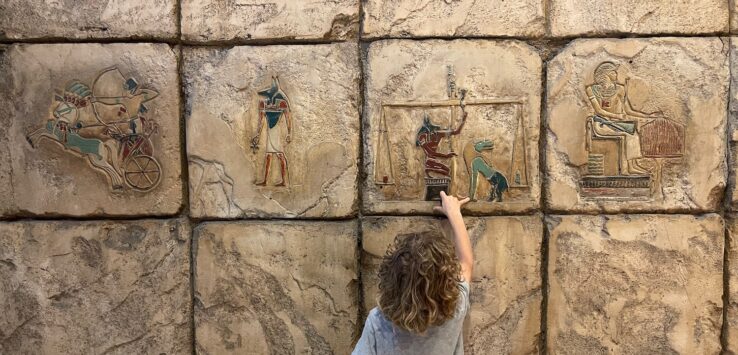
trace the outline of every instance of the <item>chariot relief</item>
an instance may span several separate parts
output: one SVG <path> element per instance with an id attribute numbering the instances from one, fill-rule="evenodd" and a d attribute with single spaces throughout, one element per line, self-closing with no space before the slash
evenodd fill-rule
<path id="1" fill-rule="evenodd" d="M 663 166 L 669 163 L 677 163 L 684 154 L 685 126 L 658 112 L 642 112 L 634 109 L 629 96 L 628 76 L 623 85 L 619 81 L 617 63 L 607 61 L 599 64 L 594 71 L 593 82 L 584 88 L 592 113 L 586 119 L 586 138 L 587 164 L 580 184 L 584 197 L 599 198 L 651 198 L 656 192 L 661 193 Z"/>
<path id="2" fill-rule="evenodd" d="M 133 77 L 126 78 L 115 66 L 100 72 L 90 84 L 77 80 L 72 80 L 65 85 L 62 90 L 54 94 L 49 116 L 40 127 L 26 135 L 26 139 L 33 148 L 45 149 L 61 149 L 74 155 L 86 158 L 92 168 L 102 173 L 107 177 L 111 190 L 122 191 L 126 189 L 147 192 L 155 188 L 161 180 L 161 165 L 156 157 L 152 137 L 158 134 L 158 125 L 153 117 L 149 116 L 148 103 L 156 98 L 159 94 L 156 90 L 144 87 Z M 42 145 L 41 141 L 51 141 L 54 145 Z"/>
<path id="3" fill-rule="evenodd" d="M 374 168 L 374 183 L 382 189 L 389 200 L 438 200 L 440 191 L 470 197 L 474 200 L 501 202 L 510 199 L 515 200 L 528 192 L 526 149 L 524 122 L 526 99 L 522 97 L 468 98 L 474 94 L 462 88 L 457 88 L 453 69 L 450 65 L 447 69 L 447 100 L 429 101 L 417 101 L 409 100 L 382 103 L 377 135 Z M 414 127 L 414 131 L 408 131 L 405 127 Z"/>

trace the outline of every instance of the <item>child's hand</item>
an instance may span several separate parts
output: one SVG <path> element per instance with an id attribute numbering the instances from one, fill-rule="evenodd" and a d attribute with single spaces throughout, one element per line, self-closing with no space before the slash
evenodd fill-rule
<path id="1" fill-rule="evenodd" d="M 454 196 L 449 196 L 443 191 L 440 192 L 441 202 L 441 206 L 435 206 L 434 210 L 442 213 L 449 218 L 461 217 L 461 207 L 465 204 L 471 200 L 467 197 L 460 200 Z"/>

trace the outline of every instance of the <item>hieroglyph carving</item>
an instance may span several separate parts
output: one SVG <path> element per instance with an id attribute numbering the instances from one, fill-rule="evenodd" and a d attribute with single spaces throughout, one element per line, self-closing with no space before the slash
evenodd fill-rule
<path id="1" fill-rule="evenodd" d="M 162 173 L 160 164 L 154 154 L 154 144 L 150 138 L 158 133 L 158 124 L 147 115 L 148 109 L 145 104 L 160 95 L 155 89 L 142 88 L 134 77 L 126 79 L 116 67 L 111 67 L 100 72 L 93 81 L 91 86 L 79 80 L 72 80 L 65 85 L 63 91 L 55 93 L 50 109 L 51 115 L 43 126 L 27 134 L 26 139 L 34 148 L 39 146 L 39 142 L 45 139 L 55 143 L 64 150 L 87 159 L 92 167 L 107 175 L 112 191 L 121 191 L 126 187 L 138 191 L 146 192 L 155 188 L 160 182 Z"/>
<path id="2" fill-rule="evenodd" d="M 259 100 L 258 109 L 258 126 L 255 135 L 252 137 L 250 146 L 254 154 L 258 152 L 260 145 L 261 136 L 264 125 L 266 122 L 266 140 L 262 148 L 265 151 L 263 169 L 263 179 L 254 183 L 258 186 L 266 186 L 270 176 L 271 163 L 274 156 L 279 162 L 281 180 L 275 185 L 280 187 L 287 186 L 289 179 L 288 168 L 288 164 L 283 145 L 283 141 L 287 144 L 291 143 L 292 125 L 292 120 L 289 100 L 287 96 L 280 87 L 279 81 L 278 77 L 272 77 L 271 87 L 258 91 Z M 282 126 L 286 126 L 286 135 L 283 134 Z"/>
<path id="3" fill-rule="evenodd" d="M 586 118 L 586 149 L 588 156 L 586 171 L 581 180 L 581 187 L 584 196 L 598 198 L 650 198 L 655 191 L 660 191 L 662 184 L 661 177 L 664 164 L 672 161 L 677 162 L 684 154 L 685 129 L 683 125 L 667 117 L 661 112 L 644 113 L 634 109 L 628 97 L 628 77 L 623 85 L 618 82 L 618 64 L 608 61 L 599 64 L 594 72 L 594 83 L 586 86 L 585 91 L 594 114 Z"/>
<path id="4" fill-rule="evenodd" d="M 412 182 L 397 182 L 395 171 L 399 168 L 395 165 L 396 159 L 390 141 L 391 132 L 386 121 L 392 120 L 403 111 L 410 112 L 410 117 L 422 117 L 414 138 L 415 146 L 423 152 L 422 172 L 424 187 L 422 195 L 418 199 L 437 200 L 441 191 L 469 196 L 474 201 L 478 195 L 480 176 L 489 183 L 490 189 L 485 197 L 490 201 L 499 202 L 503 201 L 503 195 L 512 188 L 520 190 L 529 188 L 527 181 L 526 142 L 523 123 L 523 107 L 527 101 L 523 98 L 504 98 L 467 100 L 467 90 L 456 87 L 454 69 L 449 65 L 447 76 L 447 90 L 448 100 L 430 101 L 404 101 L 382 103 L 381 116 L 378 128 L 377 151 L 375 157 L 374 181 L 378 186 L 388 185 L 407 184 Z M 515 132 L 510 132 L 510 137 L 496 137 L 496 139 L 508 139 L 512 141 L 506 172 L 495 166 L 486 154 L 494 154 L 495 145 L 493 138 L 475 139 L 465 142 L 455 142 L 464 136 L 463 131 L 468 119 L 483 119 L 479 117 L 468 117 L 467 107 L 484 108 L 503 105 L 512 107 L 516 119 Z M 455 182 L 462 174 L 457 170 L 460 163 L 466 168 L 463 175 L 468 181 L 468 190 L 460 191 Z M 444 118 L 436 119 L 427 111 L 433 111 L 436 115 L 449 118 L 447 122 L 440 122 Z M 453 149 L 463 147 L 462 157 L 463 161 L 459 162 L 459 154 Z M 413 111 L 420 111 L 421 115 L 413 115 Z M 449 109 L 445 113 L 438 109 Z"/>

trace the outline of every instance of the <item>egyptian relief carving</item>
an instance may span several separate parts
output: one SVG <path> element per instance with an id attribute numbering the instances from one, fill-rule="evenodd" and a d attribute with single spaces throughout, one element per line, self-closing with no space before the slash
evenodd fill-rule
<path id="1" fill-rule="evenodd" d="M 389 200 L 438 200 L 440 191 L 472 197 L 473 200 L 501 202 L 510 197 L 517 198 L 528 192 L 526 150 L 524 119 L 526 99 L 522 97 L 512 97 L 469 99 L 472 93 L 456 86 L 456 79 L 452 66 L 447 66 L 447 100 L 429 101 L 400 101 L 383 103 L 377 133 L 374 179 L 375 184 L 381 188 Z M 416 127 L 411 141 L 403 129 L 402 120 L 414 121 Z M 493 134 L 486 125 L 491 125 L 506 129 L 504 134 Z M 414 142 L 414 151 L 407 149 L 406 142 Z M 413 159 L 419 160 L 420 164 L 409 161 Z M 415 167 L 420 171 L 409 171 Z M 394 122 L 392 127 L 387 122 Z"/>
<path id="2" fill-rule="evenodd" d="M 257 130 L 251 140 L 250 147 L 255 155 L 260 149 L 264 151 L 264 159 L 262 167 L 263 179 L 255 182 L 256 186 L 267 186 L 274 157 L 279 164 L 280 180 L 274 185 L 280 187 L 287 186 L 289 181 L 288 164 L 285 154 L 284 145 L 291 143 L 292 122 L 289 99 L 280 87 L 278 77 L 272 77 L 271 86 L 257 92 L 259 97 Z M 262 131 L 265 130 L 265 141 L 260 146 Z"/>
<path id="3" fill-rule="evenodd" d="M 142 87 L 134 77 L 125 78 L 117 67 L 110 67 L 100 72 L 90 85 L 79 80 L 73 80 L 67 83 L 62 91 L 55 93 L 50 109 L 51 115 L 41 127 L 27 134 L 26 138 L 32 147 L 42 149 L 62 148 L 67 152 L 87 159 L 92 168 L 104 174 L 108 179 L 110 187 L 115 192 L 123 191 L 127 188 L 135 191 L 148 192 L 155 188 L 161 180 L 161 165 L 155 155 L 152 137 L 158 134 L 158 123 L 148 115 L 149 109 L 145 104 L 156 98 L 159 94 L 156 90 Z M 42 140 L 56 143 L 53 145 L 41 144 Z"/>
<path id="4" fill-rule="evenodd" d="M 585 90 L 592 113 L 586 120 L 586 138 L 587 164 L 581 182 L 583 196 L 594 198 L 649 198 L 657 194 L 663 196 L 662 187 L 662 172 L 665 164 L 678 163 L 684 154 L 685 126 L 658 112 L 645 113 L 634 109 L 629 98 L 628 77 L 622 85 L 618 80 L 618 64 L 611 62 L 602 62 L 594 71 L 594 82 L 586 86 Z"/>

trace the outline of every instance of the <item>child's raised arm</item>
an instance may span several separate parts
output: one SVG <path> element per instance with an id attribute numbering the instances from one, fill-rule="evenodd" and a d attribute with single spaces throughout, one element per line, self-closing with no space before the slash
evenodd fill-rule
<path id="1" fill-rule="evenodd" d="M 462 276 L 467 282 L 471 282 L 472 271 L 473 267 L 473 254 L 469 237 L 461 212 L 461 207 L 470 200 L 468 197 L 460 200 L 454 196 L 448 196 L 445 192 L 441 191 L 440 195 L 442 205 L 434 207 L 434 210 L 441 212 L 447 216 L 453 230 L 456 254 L 460 264 Z"/>

